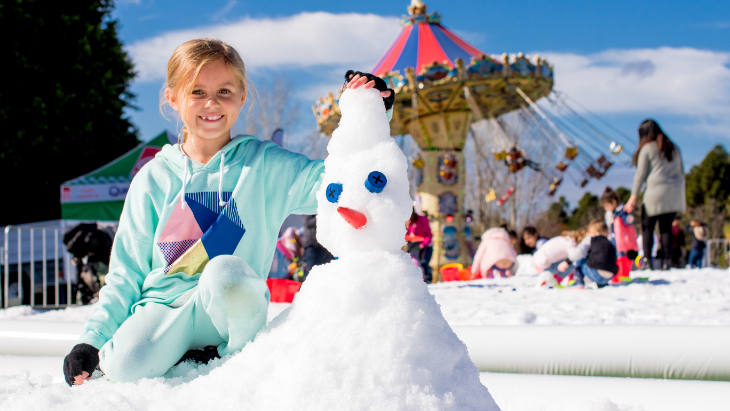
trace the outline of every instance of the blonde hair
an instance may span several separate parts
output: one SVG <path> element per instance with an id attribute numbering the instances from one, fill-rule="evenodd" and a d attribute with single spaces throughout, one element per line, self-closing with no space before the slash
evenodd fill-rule
<path id="1" fill-rule="evenodd" d="M 592 231 L 602 235 L 607 235 L 609 234 L 608 229 L 608 227 L 605 221 L 599 218 L 591 220 L 588 226 L 589 231 Z"/>
<path id="2" fill-rule="evenodd" d="M 587 229 L 585 228 L 580 228 L 576 230 L 564 231 L 560 235 L 564 237 L 569 237 L 575 240 L 576 243 L 580 243 L 583 239 L 587 233 Z"/>
<path id="3" fill-rule="evenodd" d="M 255 99 L 255 91 L 248 81 L 244 62 L 237 51 L 230 45 L 220 40 L 211 38 L 200 38 L 185 42 L 176 48 L 168 62 L 166 82 L 163 86 L 160 101 L 160 110 L 164 113 L 163 108 L 166 103 L 165 90 L 169 89 L 171 94 L 178 97 L 183 96 L 179 105 L 179 118 L 184 119 L 183 111 L 186 106 L 186 101 L 203 66 L 210 63 L 221 61 L 232 71 L 244 93 L 244 97 L 250 95 Z M 185 124 L 180 131 L 182 135 L 182 144 L 187 140 L 187 127 Z M 180 143 L 180 134 L 177 139 Z"/>

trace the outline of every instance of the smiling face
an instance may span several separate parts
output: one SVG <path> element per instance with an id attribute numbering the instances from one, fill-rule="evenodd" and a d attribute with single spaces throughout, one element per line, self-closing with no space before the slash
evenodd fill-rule
<path id="1" fill-rule="evenodd" d="M 230 139 L 230 131 L 237 119 L 241 108 L 245 102 L 246 94 L 232 70 L 222 61 L 217 61 L 206 64 L 202 67 L 192 87 L 193 88 L 181 87 L 180 95 L 174 96 L 167 88 L 166 96 L 171 106 L 180 114 L 187 128 L 188 138 L 208 140 Z M 186 94 L 189 89 L 190 95 Z"/>
<path id="2" fill-rule="evenodd" d="M 398 251 L 405 243 L 405 222 L 411 215 L 412 207 L 407 176 L 407 162 L 405 156 L 391 137 L 381 98 L 372 90 L 347 90 L 340 99 L 342 119 L 328 146 L 329 155 L 325 161 L 325 174 L 321 188 L 318 194 L 318 221 L 317 237 L 320 243 L 336 256 L 341 257 L 349 253 L 375 250 Z"/>

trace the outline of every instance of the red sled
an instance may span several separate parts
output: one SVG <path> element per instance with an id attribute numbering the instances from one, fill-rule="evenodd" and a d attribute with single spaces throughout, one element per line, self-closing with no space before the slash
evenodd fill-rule
<path id="1" fill-rule="evenodd" d="M 284 279 L 267 279 L 266 282 L 270 292 L 270 302 L 283 303 L 291 303 L 293 300 L 295 295 L 299 290 L 301 286 L 301 283 L 292 280 Z"/>
<path id="2" fill-rule="evenodd" d="M 445 282 L 452 281 L 468 281 L 476 279 L 481 278 L 480 274 L 474 276 L 471 272 L 471 266 L 464 268 L 462 264 L 455 263 L 453 264 L 448 264 L 440 268 L 441 280 Z"/>

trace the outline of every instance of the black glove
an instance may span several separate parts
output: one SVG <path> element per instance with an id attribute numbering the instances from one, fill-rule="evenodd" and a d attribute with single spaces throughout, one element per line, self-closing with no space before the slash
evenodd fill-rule
<path id="1" fill-rule="evenodd" d="M 97 367 L 99 363 L 99 350 L 88 344 L 82 343 L 74 346 L 71 352 L 64 358 L 64 374 L 66 382 L 71 386 L 73 385 L 75 377 L 82 375 L 82 371 L 85 371 L 91 375 Z"/>
<path id="2" fill-rule="evenodd" d="M 634 250 L 629 250 L 631 251 L 627 251 L 627 256 L 630 260 L 634 261 L 638 255 L 638 252 Z"/>
<path id="3" fill-rule="evenodd" d="M 380 91 L 391 91 L 390 96 L 386 97 L 383 97 L 383 99 L 386 111 L 390 110 L 393 106 L 395 99 L 395 92 L 387 87 L 387 85 L 384 80 L 376 76 L 369 73 L 365 73 L 357 71 L 348 70 L 345 75 L 345 84 L 346 86 L 355 75 L 359 75 L 368 79 L 368 82 L 373 80 L 375 84 L 374 88 Z"/>

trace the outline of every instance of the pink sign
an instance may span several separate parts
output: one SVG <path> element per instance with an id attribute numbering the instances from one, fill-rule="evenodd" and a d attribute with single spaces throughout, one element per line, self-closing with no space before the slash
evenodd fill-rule
<path id="1" fill-rule="evenodd" d="M 146 163 L 153 159 L 158 152 L 161 151 L 161 148 L 147 146 L 142 149 L 142 151 L 136 163 L 130 174 L 130 178 L 136 175 Z"/>

